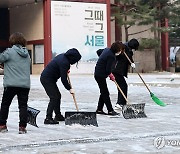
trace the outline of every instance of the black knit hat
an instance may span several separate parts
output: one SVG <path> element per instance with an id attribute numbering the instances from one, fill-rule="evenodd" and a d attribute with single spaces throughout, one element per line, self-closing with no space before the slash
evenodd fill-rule
<path id="1" fill-rule="evenodd" d="M 128 46 L 132 49 L 138 50 L 139 45 L 139 41 L 138 43 L 137 39 L 133 39 L 135 38 L 131 39 L 128 43 Z"/>

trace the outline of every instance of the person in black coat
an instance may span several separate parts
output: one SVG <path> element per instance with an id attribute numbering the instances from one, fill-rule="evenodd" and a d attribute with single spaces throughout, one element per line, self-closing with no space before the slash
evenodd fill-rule
<path id="1" fill-rule="evenodd" d="M 95 69 L 94 77 L 96 81 L 98 84 L 100 91 L 100 95 L 96 112 L 98 114 L 106 114 L 103 110 L 104 103 L 106 106 L 108 111 L 108 115 L 117 115 L 119 114 L 115 112 L 112 106 L 106 81 L 106 79 L 109 75 L 110 80 L 114 81 L 115 79 L 114 75 L 110 72 L 112 72 L 112 67 L 115 61 L 115 55 L 119 55 L 122 51 L 123 52 L 125 47 L 124 46 L 121 42 L 117 41 L 113 43 L 110 48 L 105 48 L 102 53 L 99 57 L 99 58 L 96 64 Z"/>
<path id="2" fill-rule="evenodd" d="M 113 69 L 112 72 L 115 77 L 118 84 L 122 90 L 127 98 L 128 86 L 126 82 L 125 77 L 127 78 L 128 74 L 128 69 L 130 65 L 133 68 L 135 68 L 135 66 L 132 56 L 133 58 L 133 50 L 137 50 L 139 46 L 139 42 L 135 39 L 131 39 L 130 41 L 124 44 L 125 46 L 125 52 L 131 61 L 133 63 L 131 64 L 123 53 L 117 56 L 116 57 L 116 64 Z M 120 91 L 118 89 L 118 97 L 117 102 L 115 106 L 116 109 L 122 109 L 122 106 L 127 104 L 125 103 L 127 103 Z"/>
<path id="3" fill-rule="evenodd" d="M 56 83 L 57 83 L 58 79 L 61 78 L 61 81 L 65 88 L 70 91 L 71 95 L 72 93 L 73 95 L 74 91 L 71 87 L 67 79 L 67 73 L 69 73 L 70 65 L 72 65 L 78 62 L 81 58 L 81 56 L 78 50 L 74 48 L 73 48 L 71 49 L 70 49 L 65 53 L 60 54 L 55 57 L 45 68 L 41 74 L 40 80 L 46 92 L 50 99 L 50 102 L 49 102 L 46 114 L 46 119 L 44 120 L 44 124 L 56 124 L 60 123 L 57 121 L 63 121 L 65 120 L 63 116 L 60 111 L 61 95 L 61 94 Z M 55 114 L 55 118 L 54 119 L 52 118 L 53 114 L 53 110 Z"/>

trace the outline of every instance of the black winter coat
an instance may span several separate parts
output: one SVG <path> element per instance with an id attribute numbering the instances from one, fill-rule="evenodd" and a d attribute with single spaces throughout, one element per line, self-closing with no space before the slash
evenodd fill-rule
<path id="1" fill-rule="evenodd" d="M 99 58 L 96 64 L 95 69 L 95 76 L 104 77 L 102 78 L 107 78 L 108 74 L 109 76 L 112 71 L 112 67 L 115 61 L 115 55 L 110 48 L 105 48 Z"/>
<path id="2" fill-rule="evenodd" d="M 116 62 L 114 66 L 113 67 L 112 73 L 116 73 L 121 75 L 127 77 L 128 71 L 128 70 L 130 63 L 124 54 L 119 54 L 121 55 L 116 56 Z M 129 48 L 127 43 L 125 43 L 125 51 L 128 56 L 130 59 L 133 64 L 134 62 L 132 58 L 133 54 L 133 53 L 131 48 Z"/>
<path id="3" fill-rule="evenodd" d="M 67 73 L 70 68 L 70 64 L 74 64 L 80 60 L 81 58 L 81 56 L 77 49 L 73 48 L 71 49 L 70 49 L 65 53 L 57 55 L 46 67 L 41 74 L 41 78 L 45 78 L 52 82 L 57 82 L 57 81 L 61 76 L 61 80 L 64 86 L 67 90 L 70 90 L 71 88 L 68 82 L 67 77 Z"/>

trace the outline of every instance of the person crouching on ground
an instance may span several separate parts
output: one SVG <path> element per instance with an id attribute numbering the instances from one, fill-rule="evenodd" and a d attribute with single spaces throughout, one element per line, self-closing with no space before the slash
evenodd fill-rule
<path id="1" fill-rule="evenodd" d="M 28 51 L 25 47 L 26 43 L 26 41 L 22 33 L 16 32 L 11 35 L 9 39 L 10 44 L 11 48 L 6 49 L 4 52 L 0 53 L 0 63 L 4 63 L 4 82 L 3 80 L 4 89 L 1 106 L 0 113 L 0 132 L 7 132 L 8 130 L 6 125 L 8 117 L 9 112 L 9 108 L 13 99 L 15 95 L 17 95 L 19 111 L 19 134 L 23 134 L 27 132 L 26 128 L 27 124 L 27 117 L 28 115 L 27 110 L 27 106 L 28 98 L 30 87 L 30 66 L 31 62 L 30 57 L 28 53 Z"/>
<path id="2" fill-rule="evenodd" d="M 78 50 L 74 48 L 73 48 L 71 49 L 70 49 L 65 53 L 60 54 L 55 57 L 45 68 L 41 74 L 40 80 L 46 92 L 50 99 L 46 113 L 46 117 L 44 121 L 44 124 L 56 124 L 60 123 L 57 121 L 63 121 L 65 120 L 63 116 L 60 111 L 61 98 L 61 94 L 58 87 L 56 83 L 57 83 L 58 79 L 61 78 L 61 81 L 66 89 L 70 91 L 71 94 L 74 94 L 74 91 L 71 87 L 67 79 L 67 73 L 69 73 L 70 65 L 72 65 L 78 62 L 81 58 L 81 56 Z M 55 114 L 55 118 L 53 120 L 53 110 Z"/>
<path id="3" fill-rule="evenodd" d="M 118 55 L 122 52 L 124 52 L 125 46 L 119 41 L 117 41 L 113 43 L 110 48 L 105 48 L 99 58 L 96 64 L 95 69 L 94 77 L 96 81 L 98 84 L 100 91 L 100 95 L 96 112 L 98 114 L 102 114 L 106 115 L 106 114 L 103 110 L 104 103 L 106 106 L 108 111 L 108 115 L 118 115 L 118 113 L 114 111 L 114 110 L 112 106 L 109 94 L 109 92 L 106 81 L 106 79 L 109 75 L 110 80 L 115 81 L 115 77 L 114 76 L 111 72 L 112 72 L 112 66 L 114 65 L 116 57 L 116 55 Z"/>

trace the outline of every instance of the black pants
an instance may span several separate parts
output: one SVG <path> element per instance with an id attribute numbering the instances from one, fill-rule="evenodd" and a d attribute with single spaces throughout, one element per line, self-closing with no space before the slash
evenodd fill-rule
<path id="1" fill-rule="evenodd" d="M 60 110 L 61 94 L 57 85 L 56 82 L 49 81 L 48 79 L 44 78 L 41 77 L 40 80 L 46 92 L 50 99 L 46 113 L 46 118 L 47 118 L 51 119 L 53 115 L 53 110 L 55 114 L 56 115 L 61 114 L 60 111 Z"/>
<path id="2" fill-rule="evenodd" d="M 97 81 L 100 91 L 100 96 L 99 98 L 97 110 L 102 110 L 104 105 L 105 104 L 107 108 L 108 112 L 114 111 L 113 110 L 110 98 L 108 89 L 106 81 L 106 78 L 102 78 L 102 77 L 95 76 L 95 80 Z"/>
<path id="3" fill-rule="evenodd" d="M 27 88 L 13 87 L 5 87 L 4 89 L 2 101 L 1 105 L 0 114 L 0 125 L 6 125 L 8 117 L 9 112 L 9 108 L 13 99 L 16 94 L 17 96 L 18 101 L 19 115 L 19 120 L 20 118 L 19 125 L 21 127 L 26 127 L 27 125 L 27 106 L 29 91 L 31 89 Z"/>
<path id="4" fill-rule="evenodd" d="M 119 74 L 113 73 L 113 74 L 115 77 L 116 81 L 123 92 L 127 99 L 127 93 L 128 87 L 126 82 L 125 77 Z M 118 91 L 118 98 L 117 103 L 120 105 L 126 105 L 126 103 L 127 103 L 125 99 L 119 90 Z"/>

